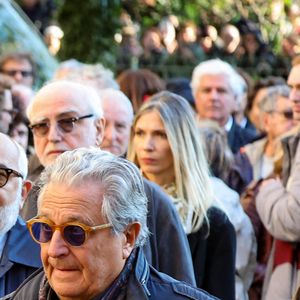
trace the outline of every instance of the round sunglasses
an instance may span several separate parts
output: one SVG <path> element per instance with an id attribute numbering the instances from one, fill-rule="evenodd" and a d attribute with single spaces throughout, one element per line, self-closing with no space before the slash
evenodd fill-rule
<path id="1" fill-rule="evenodd" d="M 112 227 L 112 224 L 108 224 L 110 223 L 94 226 L 90 226 L 77 222 L 73 222 L 67 223 L 60 225 L 55 225 L 51 223 L 51 222 L 47 220 L 43 220 L 37 217 L 36 217 L 26 222 L 27 226 L 34 241 L 38 243 L 46 243 L 50 241 L 53 235 L 55 230 L 59 230 L 65 242 L 72 246 L 78 247 L 84 244 L 90 232 L 94 231 Z"/>

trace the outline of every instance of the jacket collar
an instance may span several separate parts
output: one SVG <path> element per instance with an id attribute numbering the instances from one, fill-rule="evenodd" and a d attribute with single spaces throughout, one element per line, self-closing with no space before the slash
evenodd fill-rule
<path id="1" fill-rule="evenodd" d="M 137 255 L 136 262 L 134 272 L 130 277 L 128 282 L 126 295 L 127 299 L 129 299 L 148 300 L 151 295 L 148 289 L 147 285 L 150 273 L 149 266 L 143 253 L 143 251 L 141 248 L 137 248 L 136 251 L 136 257 Z"/>

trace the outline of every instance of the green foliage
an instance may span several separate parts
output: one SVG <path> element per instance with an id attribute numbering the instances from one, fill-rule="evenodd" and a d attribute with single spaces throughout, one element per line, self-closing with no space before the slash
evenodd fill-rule
<path id="1" fill-rule="evenodd" d="M 130 15 L 132 20 L 140 24 L 142 32 L 146 28 L 157 25 L 164 16 L 172 14 L 176 15 L 181 23 L 189 19 L 200 25 L 212 24 L 219 30 L 225 23 L 238 21 L 242 17 L 247 18 L 258 23 L 266 40 L 276 53 L 280 53 L 280 48 L 282 35 L 281 30 L 285 25 L 284 24 L 286 17 L 284 8 L 278 20 L 272 20 L 271 15 L 271 6 L 277 0 L 216 0 L 212 1 L 202 0 L 128 0 L 67 0 L 61 1 L 57 0 L 58 8 L 57 20 L 64 32 L 64 37 L 62 43 L 62 48 L 59 54 L 59 58 L 63 60 L 71 58 L 75 58 L 83 62 L 90 63 L 99 62 L 115 70 L 116 68 L 117 45 L 114 39 L 114 34 L 120 32 L 121 27 L 120 20 L 121 12 L 125 10 Z M 294 2 L 291 0 L 283 0 L 286 9 Z"/>
<path id="2" fill-rule="evenodd" d="M 282 18 L 286 17 L 283 10 L 281 18 L 275 21 L 270 19 L 271 6 L 274 0 L 216 0 L 212 1 L 202 0 L 157 0 L 155 6 L 150 6 L 141 0 L 123 0 L 128 11 L 134 20 L 141 24 L 142 29 L 151 26 L 157 25 L 163 16 L 170 14 L 178 16 L 180 22 L 191 20 L 200 25 L 210 24 L 216 26 L 219 30 L 226 22 L 235 22 L 243 17 L 259 23 L 265 38 L 276 51 L 280 42 L 280 27 L 282 22 Z M 290 7 L 293 2 L 292 0 L 284 0 L 285 9 Z"/>
<path id="3" fill-rule="evenodd" d="M 115 55 L 111 55 L 116 51 L 117 46 L 114 40 L 115 33 L 119 30 L 120 26 L 121 0 L 66 0 L 60 4 L 58 9 L 57 20 L 64 32 L 64 37 L 62 43 L 62 47 L 59 53 L 59 58 L 62 60 L 73 58 L 86 63 L 94 63 L 99 62 L 109 67 L 114 66 L 115 62 Z"/>

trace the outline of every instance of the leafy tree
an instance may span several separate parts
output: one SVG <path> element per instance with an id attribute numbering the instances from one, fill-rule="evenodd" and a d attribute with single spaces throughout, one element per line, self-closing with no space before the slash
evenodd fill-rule
<path id="1" fill-rule="evenodd" d="M 66 0 L 59 4 L 57 20 L 64 32 L 64 36 L 61 49 L 58 56 L 62 60 L 73 58 L 86 63 L 93 63 L 100 62 L 109 67 L 114 66 L 115 62 L 115 53 L 117 45 L 114 40 L 114 36 L 120 27 L 121 0 Z"/>

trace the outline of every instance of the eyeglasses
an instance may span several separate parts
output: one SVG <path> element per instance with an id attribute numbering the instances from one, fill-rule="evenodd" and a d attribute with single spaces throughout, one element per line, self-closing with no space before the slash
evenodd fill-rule
<path id="1" fill-rule="evenodd" d="M 286 111 L 278 112 L 280 113 L 287 119 L 293 119 L 293 111 L 292 110 L 288 110 Z"/>
<path id="2" fill-rule="evenodd" d="M 90 118 L 94 116 L 93 114 L 88 114 L 90 115 L 86 115 L 79 117 L 74 117 L 61 119 L 57 121 L 57 128 L 63 133 L 70 133 L 74 128 L 74 124 L 79 121 L 86 118 Z M 45 121 L 40 123 L 29 125 L 29 127 L 32 131 L 34 135 L 41 137 L 42 137 L 48 134 L 50 127 L 50 123 L 49 121 Z"/>
<path id="3" fill-rule="evenodd" d="M 12 169 L 8 168 L 0 167 L 0 188 L 4 187 L 8 181 L 11 174 L 13 174 L 17 177 L 19 177 L 23 179 L 23 175 L 20 173 Z"/>
<path id="4" fill-rule="evenodd" d="M 29 77 L 33 76 L 33 72 L 32 71 L 20 70 L 1 70 L 1 72 L 9 76 L 13 77 L 18 73 L 19 73 L 23 76 L 21 77 Z"/>
<path id="5" fill-rule="evenodd" d="M 94 231 L 112 227 L 110 223 L 94 226 L 90 226 L 77 222 L 72 222 L 61 225 L 53 225 L 50 221 L 46 220 L 42 220 L 38 217 L 36 217 L 26 222 L 26 223 L 31 235 L 35 242 L 40 243 L 46 243 L 50 241 L 53 235 L 55 230 L 59 230 L 65 242 L 67 242 L 69 245 L 78 247 L 84 244 L 88 236 L 88 234 Z"/>
<path id="6" fill-rule="evenodd" d="M 8 113 L 11 117 L 15 117 L 15 116 L 17 112 L 17 110 L 13 109 L 8 109 L 2 108 L 4 109 L 0 109 L 0 112 L 4 112 Z"/>
<path id="7" fill-rule="evenodd" d="M 270 113 L 276 113 L 280 114 L 284 116 L 284 118 L 289 120 L 293 119 L 293 111 L 291 110 L 287 110 L 285 111 L 270 111 Z"/>

